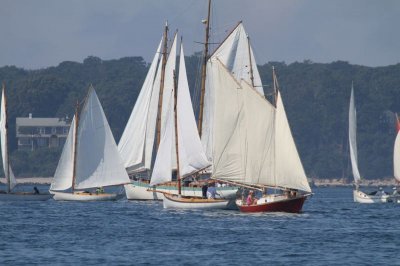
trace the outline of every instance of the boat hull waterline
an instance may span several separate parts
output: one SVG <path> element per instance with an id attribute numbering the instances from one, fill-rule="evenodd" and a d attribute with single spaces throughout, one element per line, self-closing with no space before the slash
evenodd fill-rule
<path id="1" fill-rule="evenodd" d="M 0 201 L 44 201 L 48 200 L 54 196 L 51 194 L 40 194 L 21 192 L 5 193 L 1 193 L 0 191 Z"/>
<path id="2" fill-rule="evenodd" d="M 274 195 L 265 197 L 259 199 L 255 205 L 250 205 L 242 204 L 242 200 L 237 200 L 236 203 L 239 208 L 240 212 L 278 212 L 297 213 L 301 212 L 303 204 L 309 195 L 303 195 L 291 198 L 292 197 L 281 196 L 277 196 Z"/>
<path id="3" fill-rule="evenodd" d="M 210 199 L 194 198 L 190 198 L 180 197 L 177 195 L 173 195 L 165 193 L 163 201 L 163 207 L 167 209 L 171 208 L 172 209 L 209 209 L 207 210 L 216 209 L 227 209 L 229 201 L 228 199 Z"/>
<path id="4" fill-rule="evenodd" d="M 73 193 L 52 191 L 50 192 L 54 194 L 54 200 L 61 201 L 111 201 L 119 199 L 121 196 L 117 194 L 107 193 L 102 193 L 98 194 L 94 193 L 78 192 Z"/>
<path id="5" fill-rule="evenodd" d="M 148 183 L 134 181 L 130 184 L 124 185 L 126 196 L 128 200 L 164 200 L 164 194 L 162 193 L 178 194 L 178 190 L 176 186 L 157 186 L 156 191 L 152 191 L 153 188 L 148 185 Z M 217 187 L 217 192 L 221 198 L 232 199 L 230 198 L 235 198 L 238 187 Z M 182 195 L 192 197 L 202 197 L 202 189 L 199 187 L 182 187 Z"/>
<path id="6" fill-rule="evenodd" d="M 353 190 L 353 194 L 354 202 L 361 203 L 384 203 L 391 202 L 391 200 L 388 200 L 392 197 L 389 195 L 369 195 L 359 190 Z"/>

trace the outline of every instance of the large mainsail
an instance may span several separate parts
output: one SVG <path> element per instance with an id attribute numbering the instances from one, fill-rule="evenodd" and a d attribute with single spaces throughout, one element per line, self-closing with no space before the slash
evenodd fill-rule
<path id="1" fill-rule="evenodd" d="M 156 53 L 154 57 L 149 70 L 127 124 L 119 142 L 118 148 L 125 166 L 129 172 L 135 172 L 150 169 L 153 150 L 157 112 L 157 106 L 160 86 L 161 64 L 158 64 L 159 60 L 162 41 L 161 40 Z M 157 71 L 157 65 L 159 66 Z"/>
<path id="2" fill-rule="evenodd" d="M 254 57 L 253 50 L 249 43 L 248 36 L 241 22 L 237 26 L 217 49 L 211 56 L 207 63 L 206 70 L 207 74 L 203 115 L 202 128 L 202 143 L 208 158 L 211 161 L 213 144 L 213 137 L 214 103 L 215 91 L 219 87 L 215 87 L 214 76 L 212 69 L 212 61 L 218 58 L 226 67 L 231 75 L 238 81 L 243 80 L 250 84 L 254 83 L 254 89 L 262 95 L 264 95 L 261 79 L 258 70 L 256 62 Z M 251 69 L 253 74 L 253 78 L 251 75 Z"/>
<path id="3" fill-rule="evenodd" d="M 353 176 L 356 183 L 360 181 L 361 177 L 359 172 L 358 165 L 356 135 L 356 110 L 354 100 L 354 91 L 352 86 L 350 101 L 349 110 L 349 142 L 350 156 L 352 168 Z"/>
<path id="4" fill-rule="evenodd" d="M 0 126 L 0 134 L 1 148 L 3 168 L 5 176 L 6 182 L 9 183 L 9 189 L 11 190 L 16 186 L 17 182 L 14 175 L 9 161 L 8 150 L 8 142 L 7 138 L 8 134 L 7 108 L 6 103 L 5 89 L 3 84 L 2 95 L 1 105 Z"/>
<path id="5" fill-rule="evenodd" d="M 112 133 L 102 107 L 94 89 L 90 87 L 85 103 L 80 115 L 77 137 L 76 164 L 75 188 L 82 189 L 97 187 L 110 186 L 129 183 L 130 181 L 119 153 Z"/>
<path id="6" fill-rule="evenodd" d="M 69 132 L 65 143 L 63 149 L 61 156 L 56 169 L 55 174 L 50 187 L 50 190 L 66 190 L 71 188 L 73 180 L 73 174 L 74 152 L 74 144 L 75 138 L 74 134 L 75 124 L 75 116 L 74 116 L 70 126 Z"/>
<path id="7" fill-rule="evenodd" d="M 178 144 L 179 160 L 179 170 L 181 178 L 202 170 L 210 165 L 203 150 L 196 126 L 195 118 L 192 106 L 186 72 L 186 68 L 184 60 L 184 54 L 182 45 L 181 44 L 179 72 L 176 109 L 177 115 Z M 153 170 L 150 185 L 155 185 L 171 181 L 172 176 L 171 174 L 174 169 L 174 158 L 176 162 L 176 153 L 171 153 L 171 151 L 175 152 L 175 141 L 174 106 L 173 89 L 168 98 L 168 106 L 165 106 L 166 114 L 165 119 L 166 121 L 165 128 L 162 135 Z"/>
<path id="8" fill-rule="evenodd" d="M 279 94 L 276 108 L 271 104 L 249 84 L 245 81 L 238 82 L 230 72 L 218 59 L 211 60 L 214 86 L 219 89 L 215 91 L 214 106 L 215 114 L 214 125 L 213 174 L 214 178 L 254 185 L 275 186 L 302 190 L 307 192 L 311 191 L 307 181 L 290 129 L 281 99 Z"/>

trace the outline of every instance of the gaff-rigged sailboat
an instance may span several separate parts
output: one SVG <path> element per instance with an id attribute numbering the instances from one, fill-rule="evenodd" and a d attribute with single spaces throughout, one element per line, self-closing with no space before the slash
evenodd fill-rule
<path id="1" fill-rule="evenodd" d="M 170 97 L 174 86 L 173 73 L 175 69 L 176 61 L 176 38 L 174 38 L 169 54 L 167 52 L 167 40 L 168 26 L 165 26 L 164 36 L 159 45 L 130 117 L 118 145 L 118 149 L 128 173 L 135 178 L 130 184 L 125 185 L 126 197 L 131 200 L 162 200 L 164 197 L 163 192 L 174 194 L 178 193 L 176 186 L 169 184 L 164 184 L 157 187 L 157 191 L 152 189 L 148 181 L 152 169 L 153 151 L 157 149 L 161 134 L 164 130 L 166 122 L 167 112 Z M 200 187 L 194 187 L 182 186 L 182 195 L 189 196 L 202 196 L 202 191 Z M 232 187 L 217 187 L 218 193 L 227 197 L 234 197 L 237 189 Z M 171 156 L 175 154 L 174 147 Z M 176 162 L 174 162 L 174 169 L 176 169 Z"/>
<path id="2" fill-rule="evenodd" d="M 164 201 L 163 199 L 164 208 L 204 209 L 225 208 L 230 200 L 226 199 L 204 199 L 200 197 L 188 197 L 182 196 L 181 189 L 181 178 L 187 177 L 207 168 L 210 165 L 203 150 L 197 129 L 189 91 L 185 65 L 183 48 L 181 43 L 178 87 L 174 86 L 174 97 L 170 96 L 171 99 L 168 108 L 166 126 L 162 136 L 153 171 L 150 185 L 156 185 L 167 182 L 172 181 L 173 161 L 173 157 L 176 157 L 177 166 L 178 194 L 164 193 Z M 171 157 L 171 151 L 175 145 L 175 156 Z"/>
<path id="3" fill-rule="evenodd" d="M 6 179 L 7 187 L 6 191 L 0 191 L 0 200 L 7 200 L 18 201 L 22 200 L 31 201 L 42 201 L 50 199 L 52 195 L 47 193 L 45 194 L 41 193 L 37 190 L 34 192 L 14 192 L 13 189 L 17 185 L 17 181 L 12 170 L 11 165 L 9 160 L 8 143 L 8 116 L 7 103 L 4 84 L 3 83 L 2 92 L 0 126 L 1 151 L 2 155 L 2 160 L 5 178 Z"/>
<path id="4" fill-rule="evenodd" d="M 107 120 L 100 102 L 93 87 L 91 85 L 82 110 L 79 115 L 78 104 L 76 110 L 61 157 L 58 164 L 50 190 L 55 200 L 74 201 L 93 201 L 116 200 L 118 195 L 114 193 L 105 193 L 102 187 L 123 185 L 129 183 L 130 181 L 118 152 L 116 144 Z M 89 190 L 98 188 L 95 192 Z M 71 192 L 64 191 L 71 189 Z"/>
<path id="5" fill-rule="evenodd" d="M 379 191 L 375 191 L 368 194 L 360 190 L 359 185 L 361 177 L 358 167 L 358 158 L 357 147 L 356 134 L 357 128 L 356 124 L 357 124 L 355 103 L 354 96 L 354 89 L 352 84 L 350 101 L 349 110 L 349 147 L 351 163 L 354 180 L 355 188 L 353 191 L 353 196 L 354 202 L 363 203 L 384 203 L 388 201 L 389 195 L 384 192 L 383 190 Z"/>

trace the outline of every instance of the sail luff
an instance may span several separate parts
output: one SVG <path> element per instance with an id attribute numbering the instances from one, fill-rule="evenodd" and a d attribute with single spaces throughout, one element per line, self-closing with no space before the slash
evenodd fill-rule
<path id="1" fill-rule="evenodd" d="M 349 147 L 352 170 L 353 175 L 355 183 L 358 183 L 361 179 L 361 178 L 358 167 L 357 143 L 356 138 L 357 121 L 356 116 L 356 112 L 354 96 L 354 90 L 352 85 L 351 93 L 349 109 Z"/>

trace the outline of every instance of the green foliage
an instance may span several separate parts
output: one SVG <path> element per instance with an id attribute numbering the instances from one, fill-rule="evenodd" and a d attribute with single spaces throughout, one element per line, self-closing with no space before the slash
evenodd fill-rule
<path id="1" fill-rule="evenodd" d="M 270 62 L 258 67 L 264 86 L 264 90 L 268 99 L 272 100 L 272 66 L 276 68 L 283 100 L 297 147 L 307 174 L 311 177 L 334 178 L 351 175 L 348 159 L 348 111 L 351 83 L 354 82 L 358 124 L 358 143 L 360 172 L 366 178 L 376 178 L 393 175 L 392 155 L 395 136 L 395 126 L 394 113 L 400 111 L 400 64 L 374 68 L 354 65 L 341 61 L 325 64 L 304 61 L 287 65 L 283 62 Z M 66 115 L 72 117 L 76 100 L 82 101 L 90 84 L 94 86 L 104 109 L 116 141 L 120 138 L 136 100 L 149 67 L 141 57 L 128 57 L 115 60 L 103 60 L 92 56 L 85 59 L 83 63 L 71 62 L 63 62 L 57 66 L 39 70 L 29 71 L 10 66 L 0 68 L 0 80 L 6 84 L 9 108 L 11 161 L 17 176 L 53 176 L 60 154 L 60 150 L 16 151 L 15 128 L 15 118 L 33 113 L 33 117 L 62 117 Z M 201 53 L 186 57 L 189 84 L 192 89 L 192 99 L 195 111 L 198 111 L 200 81 Z"/>

